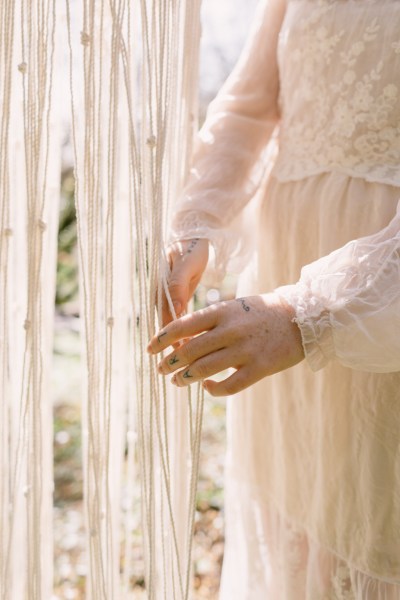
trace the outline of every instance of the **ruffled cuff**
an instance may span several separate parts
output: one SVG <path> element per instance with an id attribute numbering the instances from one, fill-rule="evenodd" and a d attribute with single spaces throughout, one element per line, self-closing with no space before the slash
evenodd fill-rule
<path id="1" fill-rule="evenodd" d="M 281 286 L 274 291 L 287 302 L 294 310 L 296 315 L 293 320 L 298 326 L 300 330 L 305 357 L 311 369 L 316 371 L 324 367 L 335 355 L 332 325 L 329 311 L 324 306 L 318 298 L 312 294 L 311 290 L 304 283 L 300 282 L 294 285 Z"/>

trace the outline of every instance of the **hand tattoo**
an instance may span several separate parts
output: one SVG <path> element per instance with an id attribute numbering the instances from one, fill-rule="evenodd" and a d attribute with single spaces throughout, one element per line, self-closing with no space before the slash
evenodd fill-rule
<path id="1" fill-rule="evenodd" d="M 186 370 L 183 375 L 183 378 L 192 378 L 194 377 L 190 374 L 189 370 Z"/>
<path id="2" fill-rule="evenodd" d="M 175 354 L 170 360 L 169 358 L 169 365 L 171 365 L 171 366 L 177 363 L 178 361 L 179 363 L 179 359 L 178 359 Z"/>
<path id="3" fill-rule="evenodd" d="M 241 303 L 243 309 L 247 312 L 251 311 L 250 310 L 250 306 L 246 304 L 245 299 L 243 298 L 237 298 L 236 301 Z"/>

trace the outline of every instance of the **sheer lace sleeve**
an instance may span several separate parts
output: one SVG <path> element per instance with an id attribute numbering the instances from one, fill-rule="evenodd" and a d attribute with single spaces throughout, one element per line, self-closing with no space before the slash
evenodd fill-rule
<path id="1" fill-rule="evenodd" d="M 275 290 L 295 308 L 297 322 L 301 330 L 305 354 L 312 369 L 317 370 L 325 365 L 331 358 L 336 357 L 343 365 L 356 369 L 375 372 L 391 372 L 400 371 L 400 201 L 396 215 L 387 227 L 373 235 L 352 241 L 336 251 L 303 268 L 299 282 L 294 285 L 281 287 Z"/>
<path id="2" fill-rule="evenodd" d="M 214 244 L 217 264 L 222 270 L 229 259 L 243 254 L 242 236 L 237 227 L 240 220 L 241 211 L 254 194 L 260 179 L 260 157 L 270 138 L 279 118 L 278 101 L 279 82 L 276 52 L 278 37 L 286 6 L 285 0 L 269 0 L 260 2 L 252 31 L 236 66 L 214 101 L 210 104 L 205 123 L 197 137 L 191 173 L 183 194 L 176 206 L 172 221 L 170 241 L 195 237 L 208 238 Z"/>

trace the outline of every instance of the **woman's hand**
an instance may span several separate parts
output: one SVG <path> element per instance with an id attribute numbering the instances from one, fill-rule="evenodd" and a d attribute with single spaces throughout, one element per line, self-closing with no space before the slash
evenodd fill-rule
<path id="1" fill-rule="evenodd" d="M 216 304 L 170 323 L 154 336 L 148 347 L 149 353 L 156 354 L 174 344 L 186 339 L 183 344 L 172 351 L 158 364 L 159 372 L 165 375 L 174 373 L 172 382 L 179 386 L 184 386 L 204 379 L 203 387 L 213 396 L 222 396 L 235 394 L 263 378 L 288 368 L 300 362 L 304 357 L 300 331 L 297 325 L 293 322 L 294 310 L 274 292 L 266 295 L 252 296 Z M 229 368 L 234 368 L 235 372 L 222 382 L 216 382 L 207 378 Z"/>
<path id="2" fill-rule="evenodd" d="M 191 240 L 177 241 L 170 245 L 167 250 L 167 255 L 170 265 L 171 270 L 168 282 L 169 291 L 176 315 L 179 316 L 186 311 L 187 305 L 200 281 L 208 261 L 208 240 L 196 238 Z M 162 300 L 162 322 L 164 326 L 171 321 L 172 317 L 165 294 Z"/>

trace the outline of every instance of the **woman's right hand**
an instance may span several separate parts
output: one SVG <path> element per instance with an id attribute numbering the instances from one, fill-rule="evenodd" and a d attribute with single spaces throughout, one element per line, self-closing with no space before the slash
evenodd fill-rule
<path id="1" fill-rule="evenodd" d="M 194 238 L 189 240 L 177 241 L 168 246 L 167 253 L 171 271 L 168 281 L 168 286 L 175 312 L 178 317 L 187 311 L 187 304 L 193 295 L 207 265 L 209 252 L 209 243 L 207 239 Z M 166 297 L 163 294 L 162 309 L 162 322 L 163 326 L 172 321 L 173 317 L 170 311 Z"/>

